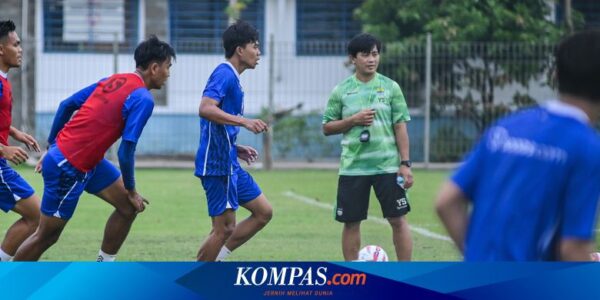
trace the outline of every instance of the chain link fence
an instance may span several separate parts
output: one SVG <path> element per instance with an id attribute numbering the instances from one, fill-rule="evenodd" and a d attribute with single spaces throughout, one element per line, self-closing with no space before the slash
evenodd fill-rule
<path id="1" fill-rule="evenodd" d="M 551 84 L 553 44 L 507 43 L 393 43 L 386 45 L 382 54 L 379 72 L 397 81 L 402 89 L 408 104 L 412 119 L 408 126 L 411 143 L 411 158 L 418 162 L 457 162 L 473 144 L 486 126 L 502 115 L 519 108 L 541 102 L 554 96 Z M 240 76 L 245 95 L 245 116 L 266 118 L 270 113 L 274 115 L 272 148 L 273 161 L 336 161 L 340 155 L 339 136 L 325 137 L 321 132 L 321 117 L 330 93 L 335 85 L 354 73 L 345 53 L 346 42 L 294 43 L 267 39 L 263 46 L 260 63 L 255 70 L 247 70 Z M 200 51 L 198 47 L 214 48 L 214 40 L 176 42 L 177 59 L 171 70 L 171 76 L 163 92 L 164 99 L 157 101 L 153 116 L 148 123 L 137 148 L 138 156 L 193 159 L 199 139 L 199 124 L 198 109 L 203 89 L 212 70 L 225 59 L 222 55 Z M 88 47 L 85 52 L 73 50 L 72 44 L 62 50 L 59 42 L 52 47 L 53 51 L 41 51 L 53 41 L 47 41 L 38 45 L 35 68 L 35 111 L 36 137 L 42 141 L 46 139 L 55 112 L 60 101 L 84 87 L 112 74 L 115 70 L 119 72 L 132 72 L 135 66 L 131 51 L 116 50 L 96 52 Z M 266 139 L 242 129 L 238 139 L 239 143 L 253 146 L 263 153 Z"/>

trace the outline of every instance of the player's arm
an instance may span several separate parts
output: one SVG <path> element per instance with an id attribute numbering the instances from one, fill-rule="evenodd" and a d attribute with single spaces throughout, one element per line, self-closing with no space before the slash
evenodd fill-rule
<path id="1" fill-rule="evenodd" d="M 594 250 L 594 242 L 590 240 L 568 239 L 561 239 L 559 249 L 560 260 L 565 261 L 590 261 L 591 259 L 590 255 Z"/>
<path id="2" fill-rule="evenodd" d="M 598 216 L 598 207 L 600 203 L 600 187 L 597 182 L 600 181 L 600 158 L 597 157 L 598 149 L 595 143 L 590 146 L 577 148 L 575 153 L 569 153 L 569 157 L 572 162 L 572 167 L 565 182 L 564 195 L 567 195 L 562 207 L 561 214 L 558 255 L 559 259 L 565 261 L 591 261 L 590 254 L 594 252 L 595 245 L 594 241 Z"/>
<path id="3" fill-rule="evenodd" d="M 97 86 L 97 82 L 77 92 L 61 102 L 55 115 L 51 129 L 47 141 L 49 145 L 53 144 L 59 132 L 70 119 L 75 111 L 78 110 L 89 97 L 93 92 Z"/>
<path id="4" fill-rule="evenodd" d="M 148 204 L 148 201 L 137 192 L 135 184 L 135 152 L 137 143 L 148 120 L 152 113 L 154 106 L 150 93 L 145 89 L 138 89 L 132 93 L 124 105 L 122 112 L 125 122 L 125 126 L 123 132 L 121 144 L 118 151 L 118 156 L 119 164 L 122 174 L 123 183 L 128 193 L 128 199 L 135 208 L 137 212 L 141 212 L 146 208 L 144 203 Z"/>
<path id="5" fill-rule="evenodd" d="M 236 145 L 237 154 L 238 158 L 242 159 L 244 161 L 249 165 L 254 162 L 258 159 L 258 151 L 252 147 L 243 145 Z"/>
<path id="6" fill-rule="evenodd" d="M 465 236 L 469 220 L 468 211 L 468 202 L 466 197 L 457 185 L 451 181 L 446 181 L 442 187 L 437 198 L 436 205 L 436 209 L 437 213 L 452 239 L 457 246 L 461 253 L 464 253 L 464 244 Z"/>
<path id="7" fill-rule="evenodd" d="M 4 158 L 8 160 L 17 165 L 22 163 L 26 161 L 28 159 L 28 155 L 26 151 L 19 147 L 15 146 L 11 146 L 0 144 L 0 157 Z"/>
<path id="8" fill-rule="evenodd" d="M 237 116 L 229 114 L 224 111 L 218 106 L 219 102 L 215 100 L 208 97 L 204 96 L 201 101 L 199 109 L 199 116 L 210 121 L 218 124 L 227 125 L 242 126 L 250 131 L 254 133 L 259 133 L 267 130 L 268 128 L 267 124 L 263 121 L 259 119 L 248 119 L 241 116 Z"/>
<path id="9" fill-rule="evenodd" d="M 323 116 L 323 123 L 322 128 L 323 134 L 327 136 L 344 133 L 346 132 L 355 126 L 369 126 L 372 124 L 375 114 L 375 110 L 371 109 L 365 109 L 347 118 L 342 118 L 342 100 L 337 86 L 329 98 L 325 112 Z"/>
<path id="10" fill-rule="evenodd" d="M 32 136 L 28 134 L 23 132 L 12 126 L 10 126 L 9 132 L 10 136 L 14 138 L 16 140 L 26 145 L 27 149 L 31 151 L 34 150 L 32 151 L 40 152 L 41 150 L 39 145 L 36 139 Z"/>
<path id="11" fill-rule="evenodd" d="M 394 124 L 394 129 L 396 144 L 398 150 L 400 161 L 410 161 L 409 148 L 409 138 L 407 130 L 407 126 L 405 122 L 402 122 Z M 411 169 L 409 166 L 402 164 L 399 167 L 398 175 L 404 177 L 404 187 L 409 188 L 413 185 L 414 181 Z"/>
<path id="12" fill-rule="evenodd" d="M 370 126 L 373 122 L 375 114 L 375 109 L 365 109 L 347 118 L 339 120 L 331 121 L 323 124 L 323 132 L 325 136 L 344 133 L 351 129 L 352 127 L 357 126 Z"/>

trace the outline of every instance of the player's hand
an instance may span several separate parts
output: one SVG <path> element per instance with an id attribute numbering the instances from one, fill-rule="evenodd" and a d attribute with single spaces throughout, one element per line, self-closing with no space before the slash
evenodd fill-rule
<path id="1" fill-rule="evenodd" d="M 45 150 L 39 159 L 34 169 L 35 172 L 37 173 L 41 173 L 42 169 L 42 166 L 43 160 L 47 153 Z"/>
<path id="2" fill-rule="evenodd" d="M 263 121 L 259 119 L 244 119 L 243 126 L 243 127 L 256 134 L 267 131 L 269 129 L 268 128 L 267 124 Z"/>
<path id="3" fill-rule="evenodd" d="M 404 188 L 407 189 L 413 186 L 414 180 L 412 173 L 411 168 L 408 167 L 404 165 L 401 165 L 399 168 L 397 176 L 402 176 L 404 179 Z"/>
<path id="4" fill-rule="evenodd" d="M 237 152 L 238 158 L 239 158 L 244 161 L 249 165 L 254 162 L 258 159 L 258 151 L 252 147 L 249 146 L 237 145 Z"/>
<path id="5" fill-rule="evenodd" d="M 28 159 L 28 155 L 26 151 L 19 147 L 13 146 L 3 146 L 1 151 L 0 149 L 0 152 L 1 156 L 10 161 L 16 165 L 18 165 L 24 162 Z"/>
<path id="6" fill-rule="evenodd" d="M 134 207 L 136 211 L 136 213 L 140 213 L 144 211 L 146 205 L 149 205 L 149 201 L 144 198 L 134 190 L 132 191 L 128 191 L 128 199 L 130 202 Z"/>
<path id="7" fill-rule="evenodd" d="M 15 130 L 15 131 L 11 136 L 16 140 L 23 143 L 27 148 L 28 150 L 32 151 L 41 152 L 41 149 L 38 143 L 34 137 L 28 134 L 21 131 Z"/>
<path id="8" fill-rule="evenodd" d="M 376 111 L 374 109 L 368 108 L 370 109 L 365 109 L 355 114 L 351 117 L 353 125 L 355 126 L 359 125 L 360 126 L 370 126 L 373 122 L 375 115 Z"/>

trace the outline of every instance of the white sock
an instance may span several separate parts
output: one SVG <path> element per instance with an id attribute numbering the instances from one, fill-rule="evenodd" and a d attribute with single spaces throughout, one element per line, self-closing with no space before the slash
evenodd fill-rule
<path id="1" fill-rule="evenodd" d="M 223 246 L 220 251 L 216 259 L 216 261 L 222 261 L 226 259 L 232 252 L 225 246 Z"/>
<path id="2" fill-rule="evenodd" d="M 100 249 L 98 254 L 97 261 L 98 262 L 114 262 L 116 258 L 116 254 L 114 255 L 108 254 L 104 252 L 101 250 Z"/>
<path id="3" fill-rule="evenodd" d="M 5 262 L 12 261 L 13 257 L 5 252 L 0 248 L 0 262 Z"/>

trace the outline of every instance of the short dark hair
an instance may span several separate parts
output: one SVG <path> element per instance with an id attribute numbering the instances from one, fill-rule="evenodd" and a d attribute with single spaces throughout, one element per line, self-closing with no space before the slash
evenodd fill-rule
<path id="1" fill-rule="evenodd" d="M 560 42 L 555 51 L 556 67 L 556 71 L 558 82 L 558 92 L 588 99 L 596 102 L 600 102 L 600 30 L 587 30 L 569 36 Z"/>
<path id="2" fill-rule="evenodd" d="M 148 39 L 140 43 L 136 48 L 134 54 L 134 58 L 136 62 L 136 67 L 140 67 L 145 70 L 153 62 L 163 63 L 165 61 L 169 58 L 175 59 L 176 55 L 174 49 L 167 43 L 158 39 L 155 35 L 151 35 Z"/>
<path id="3" fill-rule="evenodd" d="M 9 33 L 15 31 L 16 29 L 16 27 L 13 21 L 11 20 L 3 20 L 5 21 L 0 21 L 0 40 L 1 40 L 7 37 Z"/>
<path id="4" fill-rule="evenodd" d="M 378 51 L 382 52 L 382 44 L 380 40 L 373 35 L 366 33 L 361 33 L 352 38 L 348 44 L 347 48 L 348 54 L 355 58 L 358 53 L 370 53 L 374 46 L 377 46 Z"/>
<path id="5" fill-rule="evenodd" d="M 224 32 L 222 37 L 223 45 L 225 52 L 225 57 L 228 59 L 232 57 L 236 50 L 238 46 L 243 47 L 249 43 L 254 43 L 258 41 L 259 35 L 258 31 L 250 24 L 242 20 L 237 20 L 234 24 L 230 25 Z"/>

